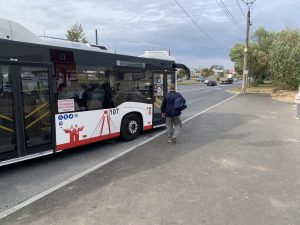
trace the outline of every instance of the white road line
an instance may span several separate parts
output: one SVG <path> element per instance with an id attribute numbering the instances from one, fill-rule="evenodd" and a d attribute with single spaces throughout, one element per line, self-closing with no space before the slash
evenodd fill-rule
<path id="1" fill-rule="evenodd" d="M 206 89 L 207 88 L 199 88 L 197 89 L 193 89 L 180 91 L 179 90 L 177 91 L 181 93 L 194 91 Z"/>
<path id="2" fill-rule="evenodd" d="M 300 141 L 293 139 L 287 139 L 287 141 L 298 143 L 300 143 Z"/>
<path id="3" fill-rule="evenodd" d="M 94 171 L 115 160 L 130 152 L 143 145 L 155 139 L 165 133 L 167 132 L 165 131 L 161 131 L 152 137 L 128 149 L 123 151 L 108 159 L 72 177 L 46 190 L 37 195 L 36 195 L 21 203 L 17 205 L 12 207 L 4 212 L 0 213 L 0 219 L 2 219 L 11 214 L 29 205 L 55 191 L 77 180 Z M 235 95 L 209 108 L 204 110 L 189 118 L 183 121 L 183 123 L 185 123 L 189 121 L 202 114 L 203 114 L 212 109 L 219 106 L 237 96 L 239 94 L 235 94 Z"/>

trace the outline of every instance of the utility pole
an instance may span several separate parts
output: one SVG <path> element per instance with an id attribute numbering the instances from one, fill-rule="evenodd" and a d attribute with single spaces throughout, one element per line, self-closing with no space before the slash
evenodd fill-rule
<path id="1" fill-rule="evenodd" d="M 251 23 L 250 20 L 250 11 L 251 7 L 254 3 L 257 0 L 242 0 L 246 5 L 248 9 L 247 15 L 246 28 L 246 38 L 244 52 L 244 60 L 243 73 L 242 88 L 242 92 L 245 93 L 246 91 L 246 87 L 248 72 L 248 57 L 249 39 L 249 32 Z"/>

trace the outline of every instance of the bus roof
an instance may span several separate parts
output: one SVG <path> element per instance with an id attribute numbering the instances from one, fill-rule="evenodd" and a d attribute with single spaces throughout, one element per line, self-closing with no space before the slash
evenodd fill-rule
<path id="1" fill-rule="evenodd" d="M 13 21 L 5 19 L 0 18 L 0 39 L 2 39 L 20 42 L 27 43 L 43 45 L 58 47 L 90 51 L 112 53 L 111 51 L 108 51 L 106 47 L 89 44 L 81 43 L 58 38 L 52 37 L 37 36 L 23 26 Z M 174 57 L 164 54 L 160 53 L 164 51 L 145 51 L 145 54 L 137 57 L 143 58 L 163 60 L 171 61 L 175 61 Z"/>
<path id="2" fill-rule="evenodd" d="M 39 37 L 34 34 L 23 26 L 17 23 L 10 20 L 0 18 L 0 39 L 3 39 L 15 41 L 29 43 L 44 45 L 48 45 L 52 46 L 69 48 L 93 51 L 103 52 L 107 52 L 107 48 L 103 46 L 99 46 L 88 44 L 61 39 L 57 38 L 49 37 Z"/>

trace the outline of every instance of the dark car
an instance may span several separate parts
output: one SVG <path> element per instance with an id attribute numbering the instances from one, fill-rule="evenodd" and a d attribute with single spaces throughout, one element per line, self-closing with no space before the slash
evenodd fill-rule
<path id="1" fill-rule="evenodd" d="M 207 82 L 207 86 L 217 86 L 217 82 L 215 81 L 210 80 L 210 81 Z"/>

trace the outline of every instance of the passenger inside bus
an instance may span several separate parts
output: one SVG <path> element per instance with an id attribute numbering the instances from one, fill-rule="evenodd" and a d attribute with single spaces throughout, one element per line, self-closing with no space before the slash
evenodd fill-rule
<path id="1" fill-rule="evenodd" d="M 82 111 L 88 110 L 88 106 L 87 103 L 88 99 L 87 88 L 86 84 L 80 84 L 79 87 L 78 91 L 76 91 L 75 96 L 75 100 L 77 103 L 80 110 L 81 111 Z"/>

